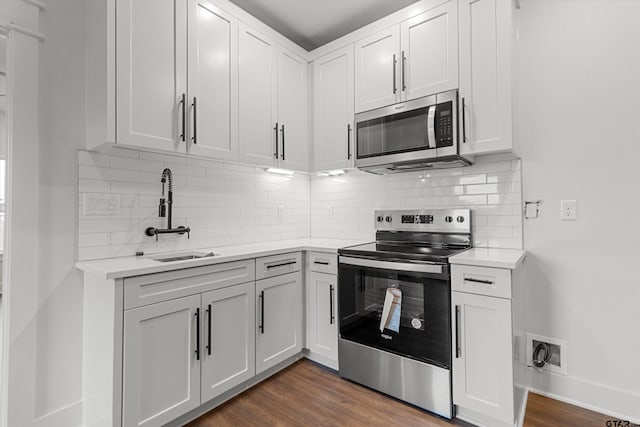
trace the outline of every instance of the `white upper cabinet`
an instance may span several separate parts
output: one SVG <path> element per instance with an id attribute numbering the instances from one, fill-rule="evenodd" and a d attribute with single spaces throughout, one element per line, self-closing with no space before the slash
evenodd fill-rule
<path id="1" fill-rule="evenodd" d="M 390 105 L 399 102 L 458 88 L 458 32 L 457 1 L 451 0 L 443 4 L 390 28 L 356 42 L 355 47 L 355 109 L 356 113 Z"/>
<path id="2" fill-rule="evenodd" d="M 460 42 L 460 121 L 464 126 L 461 134 L 462 150 L 463 154 L 480 154 L 507 151 L 513 149 L 512 126 L 512 46 L 513 32 L 512 21 L 513 5 L 511 1 L 501 0 L 459 0 Z"/>
<path id="3" fill-rule="evenodd" d="M 277 151 L 277 134 L 280 129 L 276 129 L 277 115 L 277 48 L 276 44 L 258 32 L 240 22 L 239 31 L 239 134 L 240 160 L 245 162 L 263 165 L 274 165 L 279 157 Z"/>
<path id="4" fill-rule="evenodd" d="M 314 170 L 319 171 L 352 167 L 353 150 L 354 92 L 354 45 L 350 45 L 316 60 L 314 64 L 314 88 L 313 92 L 314 106 L 313 154 Z"/>
<path id="5" fill-rule="evenodd" d="M 400 82 L 398 70 L 398 63 L 400 55 L 400 26 L 395 26 L 361 40 L 355 42 L 355 112 L 361 112 L 396 103 L 399 99 L 399 88 Z"/>
<path id="6" fill-rule="evenodd" d="M 302 170 L 308 169 L 308 91 L 308 65 L 306 61 L 287 49 L 279 47 L 278 52 L 277 71 L 277 106 L 280 140 L 280 164 L 287 169 Z"/>
<path id="7" fill-rule="evenodd" d="M 450 1 L 444 4 L 406 21 L 401 24 L 401 88 L 402 100 L 410 100 L 458 88 L 458 32 L 457 1 Z"/>
<path id="8" fill-rule="evenodd" d="M 159 2 L 154 0 L 117 0 L 116 17 L 116 61 L 117 65 L 116 74 L 117 88 L 116 97 L 117 143 L 144 148 L 171 151 L 186 152 L 185 127 L 182 111 L 185 106 L 182 100 L 187 91 L 187 0 L 171 0 Z"/>
<path id="9" fill-rule="evenodd" d="M 237 132 L 238 126 L 238 71 L 237 66 L 238 62 L 237 19 L 214 6 L 206 0 L 189 0 L 188 41 L 189 50 L 188 61 L 189 75 L 188 84 L 189 94 L 187 98 L 188 106 L 188 145 L 190 153 L 203 156 L 236 161 L 238 154 Z"/>

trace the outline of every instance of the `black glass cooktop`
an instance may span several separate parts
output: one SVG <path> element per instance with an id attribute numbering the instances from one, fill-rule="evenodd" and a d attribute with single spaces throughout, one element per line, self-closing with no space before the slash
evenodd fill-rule
<path id="1" fill-rule="evenodd" d="M 414 260 L 443 263 L 447 263 L 449 257 L 467 250 L 469 248 L 453 248 L 431 247 L 416 243 L 402 242 L 373 242 L 370 243 L 343 248 L 338 251 L 340 255 L 367 257 L 382 259 L 391 259 Z"/>

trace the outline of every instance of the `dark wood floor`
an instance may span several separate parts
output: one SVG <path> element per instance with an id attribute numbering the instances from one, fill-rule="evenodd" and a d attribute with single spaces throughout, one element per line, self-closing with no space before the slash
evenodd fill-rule
<path id="1" fill-rule="evenodd" d="M 188 427 L 258 426 L 413 426 L 430 427 L 471 426 L 459 420 L 449 421 L 435 416 L 366 388 L 342 379 L 334 373 L 307 360 L 303 359 L 189 424 Z M 578 427 L 606 427 L 609 417 L 537 395 L 530 394 L 524 427 Z"/>
<path id="2" fill-rule="evenodd" d="M 552 426 L 575 427 L 634 427 L 634 424 L 622 423 L 618 424 L 613 421 L 620 421 L 612 417 L 588 410 L 533 393 L 529 393 L 528 399 L 524 427 L 548 427 Z"/>

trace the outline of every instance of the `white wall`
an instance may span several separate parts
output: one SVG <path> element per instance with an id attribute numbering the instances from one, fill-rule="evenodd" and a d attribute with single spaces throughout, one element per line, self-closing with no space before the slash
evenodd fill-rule
<path id="1" fill-rule="evenodd" d="M 507 155 L 479 157 L 473 167 L 406 173 L 381 176 L 355 171 L 339 177 L 314 177 L 311 184 L 311 232 L 313 237 L 373 240 L 375 236 L 374 223 L 374 209 L 469 208 L 473 213 L 472 227 L 474 247 L 522 248 L 521 169 L 521 162 Z"/>
<path id="2" fill-rule="evenodd" d="M 78 151 L 78 260 L 134 255 L 138 251 L 150 253 L 309 237 L 309 176 L 304 174 L 297 174 L 291 177 L 266 173 L 264 168 L 213 161 L 118 149 L 114 149 L 110 155 L 84 151 Z M 174 191 L 173 228 L 182 225 L 192 227 L 191 239 L 176 234 L 160 235 L 158 241 L 143 234 L 148 226 L 166 228 L 166 219 L 158 219 L 158 207 L 161 190 L 160 176 L 165 166 L 172 170 Z M 84 214 L 84 199 L 87 194 L 108 194 L 120 196 L 120 213 L 99 217 Z"/>
<path id="3" fill-rule="evenodd" d="M 549 376 L 530 372 L 533 387 L 628 417 L 640 418 L 640 344 L 638 308 L 640 301 L 640 282 L 636 267 L 640 254 L 637 214 L 640 207 L 640 119 L 640 25 L 640 2 L 634 1 L 523 1 L 520 16 L 519 134 L 523 166 L 524 200 L 545 200 L 540 219 L 524 221 L 525 247 L 530 253 L 527 260 L 528 290 L 528 331 L 568 340 L 568 376 Z M 560 199 L 577 199 L 578 221 L 571 222 L 559 221 Z"/>
<path id="4" fill-rule="evenodd" d="M 47 38 L 40 48 L 40 108 L 41 112 L 38 209 L 39 219 L 37 304 L 38 310 L 35 323 L 36 331 L 36 348 L 33 419 L 40 425 L 80 425 L 82 417 L 82 309 L 83 287 L 81 274 L 74 268 L 75 255 L 76 169 L 75 164 L 76 150 L 84 146 L 85 126 L 84 58 L 85 54 L 85 2 L 81 0 L 57 0 L 48 3 L 46 11 L 42 15 L 42 29 Z"/>

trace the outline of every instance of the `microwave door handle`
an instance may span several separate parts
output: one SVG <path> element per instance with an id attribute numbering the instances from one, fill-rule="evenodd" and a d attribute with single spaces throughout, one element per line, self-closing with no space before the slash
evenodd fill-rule
<path id="1" fill-rule="evenodd" d="M 428 108 L 427 127 L 428 147 L 431 149 L 436 149 L 437 147 L 436 142 L 435 129 L 436 111 L 436 107 L 437 106 L 433 105 Z"/>

